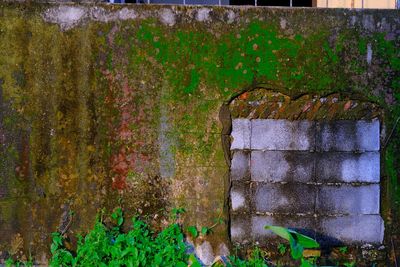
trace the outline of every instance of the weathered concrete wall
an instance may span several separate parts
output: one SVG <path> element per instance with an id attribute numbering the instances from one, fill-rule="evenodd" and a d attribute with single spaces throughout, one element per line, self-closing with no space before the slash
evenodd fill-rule
<path id="1" fill-rule="evenodd" d="M 397 219 L 398 181 L 398 128 L 391 134 L 391 129 L 400 113 L 399 98 L 399 11 L 376 10 L 354 11 L 349 10 L 148 6 L 137 6 L 13 3 L 1 2 L 0 7 L 0 138 L 1 144 L 0 235 L 1 251 L 10 251 L 10 244 L 21 235 L 25 252 L 45 257 L 48 251 L 50 233 L 64 228 L 71 218 L 69 211 L 75 211 L 69 235 L 89 229 L 100 207 L 113 208 L 120 202 L 128 214 L 141 213 L 150 214 L 154 224 L 159 225 L 165 208 L 183 206 L 187 208 L 186 224 L 208 225 L 217 217 L 228 218 L 227 198 L 229 186 L 229 167 L 224 156 L 230 157 L 223 148 L 229 143 L 230 121 L 220 106 L 248 88 L 261 85 L 295 98 L 307 93 L 323 97 L 331 93 L 338 93 L 373 102 L 384 111 L 383 123 L 390 139 L 382 152 L 382 207 L 387 231 L 394 231 Z M 208 239 L 216 253 L 229 245 L 228 225 L 220 225 Z"/>

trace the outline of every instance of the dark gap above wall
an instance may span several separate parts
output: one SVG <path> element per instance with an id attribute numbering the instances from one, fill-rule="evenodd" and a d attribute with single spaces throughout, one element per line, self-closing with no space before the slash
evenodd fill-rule
<path id="1" fill-rule="evenodd" d="M 108 0 L 108 2 L 117 4 L 124 3 L 133 3 L 144 4 L 148 3 L 161 4 L 176 4 L 180 5 L 184 4 L 189 5 L 245 5 L 255 6 L 253 5 L 262 6 L 285 6 L 290 7 L 288 6 L 297 7 L 312 7 L 313 5 L 312 0 L 292 0 L 292 4 L 290 0 L 257 0 L 257 4 L 255 0 L 221 0 L 223 1 L 216 0 L 185 0 L 187 1 L 181 0 Z"/>

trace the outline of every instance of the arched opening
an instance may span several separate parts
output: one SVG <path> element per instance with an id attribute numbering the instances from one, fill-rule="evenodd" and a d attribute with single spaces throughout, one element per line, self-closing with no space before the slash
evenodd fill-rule
<path id="1" fill-rule="evenodd" d="M 278 225 L 294 229 L 316 239 L 323 245 L 359 244 L 364 243 L 382 243 L 384 230 L 383 221 L 380 215 L 380 124 L 383 113 L 377 104 L 338 94 L 331 94 L 326 96 L 304 95 L 295 98 L 263 88 L 256 88 L 244 92 L 235 97 L 221 109 L 225 119 L 229 118 L 230 122 L 224 123 L 223 139 L 225 153 L 230 167 L 229 208 L 231 241 L 235 244 L 245 245 L 255 243 L 263 245 L 274 240 L 273 236 L 263 229 L 265 225 Z"/>

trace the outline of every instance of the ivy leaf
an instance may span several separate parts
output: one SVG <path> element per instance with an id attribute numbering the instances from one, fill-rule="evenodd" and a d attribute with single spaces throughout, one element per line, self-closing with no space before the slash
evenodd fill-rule
<path id="1" fill-rule="evenodd" d="M 281 255 L 284 255 L 285 254 L 287 249 L 285 245 L 283 244 L 279 244 L 278 246 L 278 250 Z"/>
<path id="2" fill-rule="evenodd" d="M 176 267 L 185 267 L 189 266 L 185 263 L 180 261 L 180 263 L 179 261 L 176 265 Z"/>
<path id="3" fill-rule="evenodd" d="M 206 235 L 210 233 L 211 231 L 211 229 L 207 227 L 202 226 L 204 227 L 201 228 L 201 233 L 202 235 Z"/>
<path id="4" fill-rule="evenodd" d="M 123 217 L 119 217 L 117 222 L 118 226 L 121 226 L 122 225 L 124 220 Z"/>
<path id="5" fill-rule="evenodd" d="M 266 230 L 270 230 L 277 235 L 285 239 L 290 242 L 290 241 L 293 237 L 290 234 L 290 233 L 287 228 L 276 226 L 267 225 L 264 227 Z"/>
<path id="6" fill-rule="evenodd" d="M 305 248 L 319 248 L 320 245 L 319 244 L 317 241 L 307 236 L 301 234 L 294 231 L 291 231 L 291 234 L 294 235 L 298 243 Z"/>
<path id="7" fill-rule="evenodd" d="M 199 261 L 194 254 L 191 254 L 189 257 L 190 262 L 191 262 L 190 266 L 193 267 L 202 267 L 201 263 Z"/>
<path id="8" fill-rule="evenodd" d="M 198 232 L 197 228 L 194 226 L 190 226 L 186 228 L 188 229 L 187 230 L 193 238 L 197 238 L 199 233 Z"/>
<path id="9" fill-rule="evenodd" d="M 302 258 L 300 267 L 313 267 L 316 266 L 312 264 L 307 260 L 303 259 Z"/>
<path id="10" fill-rule="evenodd" d="M 217 218 L 213 221 L 215 221 L 215 223 L 220 224 L 224 224 L 224 219 L 222 218 Z"/>
<path id="11" fill-rule="evenodd" d="M 279 236 L 289 241 L 290 247 L 291 256 L 295 259 L 300 259 L 302 256 L 304 248 L 317 248 L 319 247 L 319 243 L 313 239 L 309 237 L 296 232 L 296 231 L 291 230 L 283 227 L 275 226 L 271 226 L 267 225 L 264 229 L 270 230 Z"/>

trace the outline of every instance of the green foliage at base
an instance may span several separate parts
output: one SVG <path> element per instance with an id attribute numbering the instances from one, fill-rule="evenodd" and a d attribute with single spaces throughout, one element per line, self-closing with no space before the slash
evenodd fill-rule
<path id="1" fill-rule="evenodd" d="M 97 219 L 92 230 L 85 236 L 78 235 L 78 241 L 76 250 L 68 249 L 66 245 L 67 241 L 65 236 L 59 232 L 52 233 L 52 243 L 50 249 L 52 255 L 49 265 L 54 267 L 67 266 L 108 266 L 115 267 L 119 266 L 136 267 L 144 266 L 161 267 L 199 267 L 203 266 L 194 253 L 188 253 L 191 249 L 185 241 L 185 234 L 182 230 L 182 226 L 178 223 L 180 215 L 186 211 L 182 208 L 172 209 L 170 218 L 172 222 L 161 231 L 157 233 L 147 224 L 137 217 L 132 218 L 132 224 L 129 231 L 123 231 L 124 217 L 122 209 L 117 207 L 111 215 L 106 224 L 103 220 L 103 213 Z M 288 248 L 282 244 L 277 248 L 282 256 L 289 250 L 292 259 L 298 262 L 300 267 L 317 267 L 316 262 L 318 257 L 304 258 L 304 249 L 319 249 L 319 244 L 313 239 L 289 229 L 283 227 L 266 225 L 265 229 L 271 231 L 289 242 Z M 210 267 L 270 267 L 266 252 L 256 246 L 246 260 L 234 255 L 228 256 L 224 262 L 217 261 Z M 187 226 L 187 233 L 196 239 L 200 234 L 204 236 L 209 233 L 213 227 L 219 223 L 219 219 L 212 227 L 205 227 L 199 232 L 195 226 Z M 5 262 L 6 266 L 33 266 L 33 261 L 23 262 L 10 258 Z M 343 254 L 348 250 L 345 246 L 339 249 Z"/>
<path id="2" fill-rule="evenodd" d="M 243 260 L 235 256 L 229 256 L 230 262 L 227 266 L 230 267 L 269 267 L 266 263 L 266 261 L 262 252 L 259 248 L 256 247 L 252 252 L 250 256 L 247 260 Z"/>
<path id="3" fill-rule="evenodd" d="M 319 243 L 313 239 L 309 237 L 292 230 L 283 227 L 275 226 L 270 226 L 269 225 L 265 226 L 265 230 L 270 230 L 277 235 L 289 241 L 291 257 L 295 260 L 300 260 L 301 264 L 300 267 L 311 267 L 316 266 L 315 264 L 316 258 L 306 259 L 303 256 L 304 249 L 311 249 L 320 247 Z"/>
<path id="4" fill-rule="evenodd" d="M 5 266 L 8 267 L 14 266 L 19 267 L 30 267 L 34 266 L 32 260 L 26 261 L 15 261 L 11 258 L 8 258 L 5 262 Z"/>
<path id="5" fill-rule="evenodd" d="M 132 218 L 132 226 L 130 231 L 126 233 L 122 232 L 123 217 L 121 209 L 117 209 L 111 216 L 115 226 L 107 227 L 100 218 L 95 224 L 93 229 L 84 237 L 79 237 L 77 249 L 73 252 L 65 248 L 63 244 L 63 238 L 60 233 L 53 233 L 53 242 L 51 246 L 52 257 L 50 262 L 50 266 L 136 266 L 186 266 L 190 256 L 185 252 L 187 247 L 184 241 L 184 236 L 179 224 L 173 223 L 157 234 L 144 222 L 137 218 Z"/>

